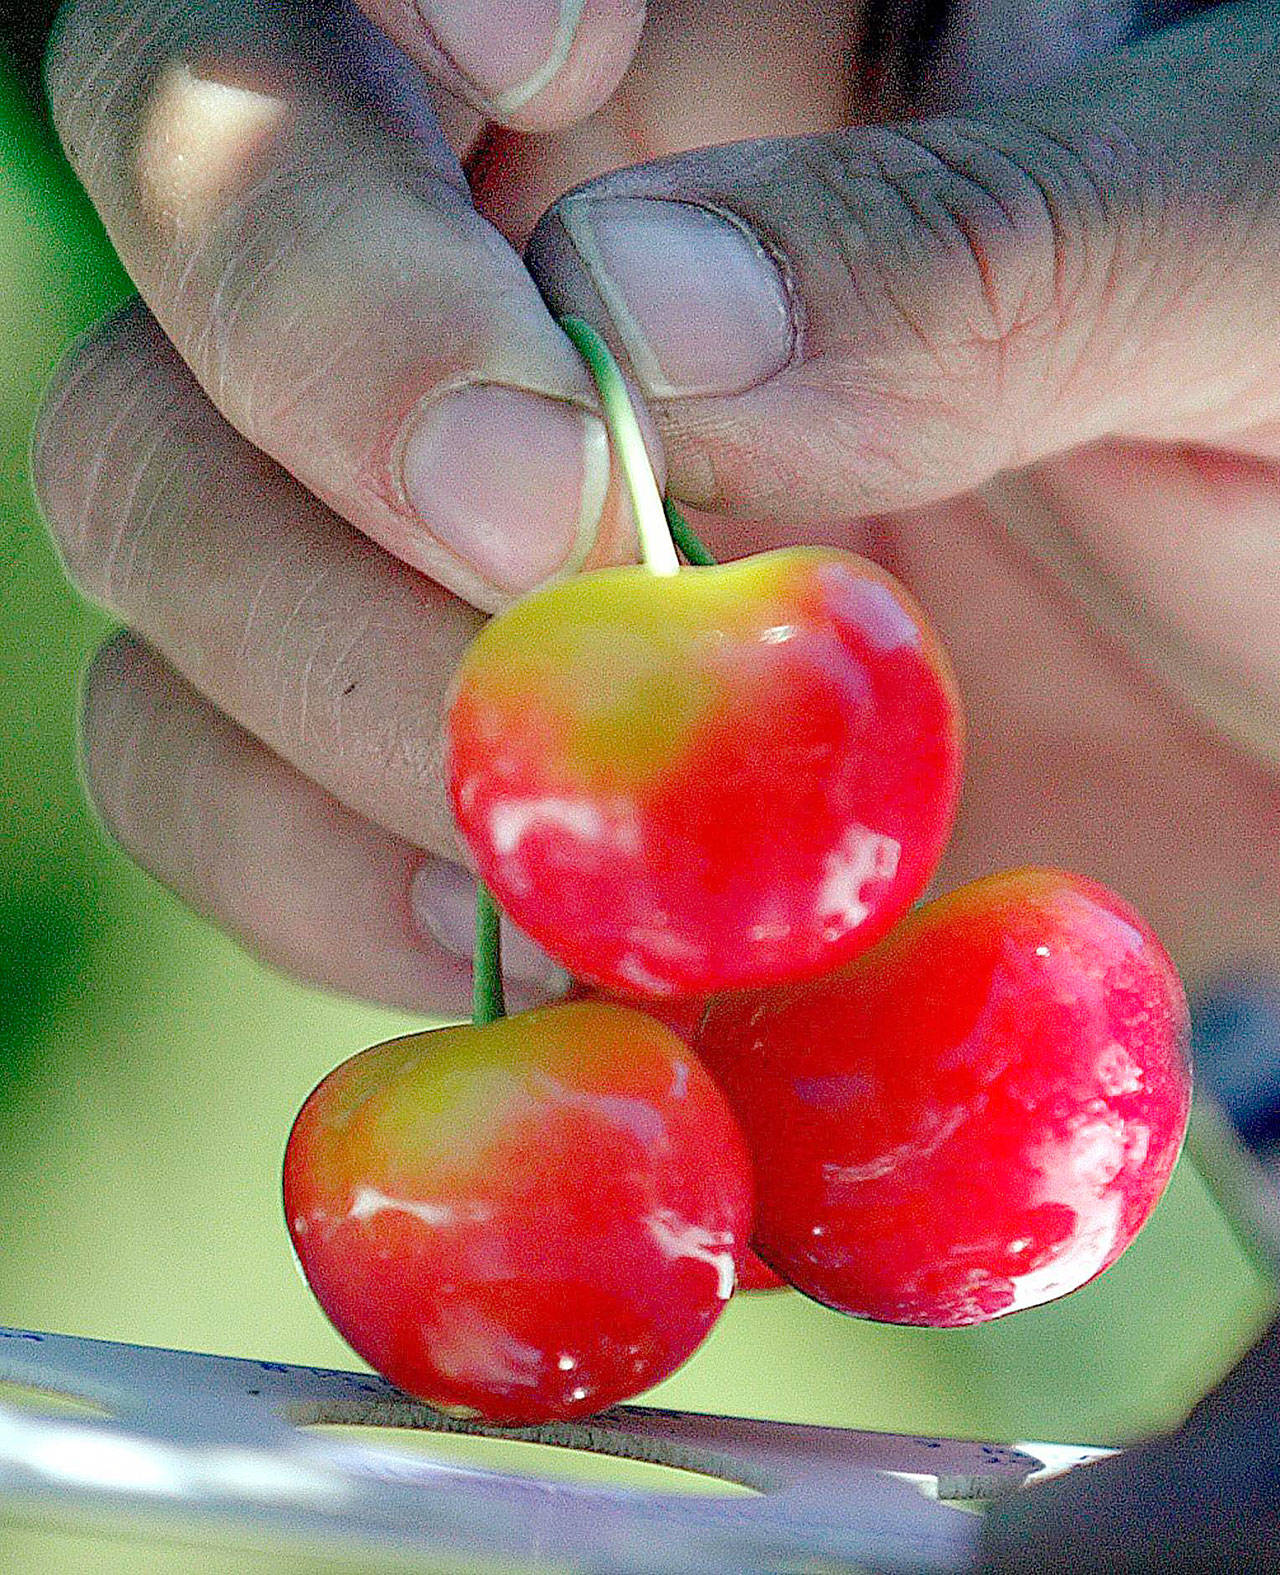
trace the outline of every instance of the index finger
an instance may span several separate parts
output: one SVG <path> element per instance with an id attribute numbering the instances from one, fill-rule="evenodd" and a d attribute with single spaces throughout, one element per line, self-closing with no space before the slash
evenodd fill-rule
<path id="1" fill-rule="evenodd" d="M 638 43 L 644 16 L 644 0 L 360 0 L 363 9 L 412 57 L 489 118 L 523 130 L 543 130 L 584 117 L 604 103 L 618 83 Z"/>
<path id="2" fill-rule="evenodd" d="M 145 300 L 218 408 L 234 426 L 363 532 L 480 607 L 490 608 L 557 574 L 631 555 L 631 519 L 611 478 L 608 444 L 591 381 L 571 344 L 555 325 L 518 256 L 473 208 L 461 170 L 435 125 L 418 71 L 361 16 L 339 0 L 191 0 L 176 7 L 171 0 L 69 0 L 50 47 L 49 94 L 65 146 Z"/>

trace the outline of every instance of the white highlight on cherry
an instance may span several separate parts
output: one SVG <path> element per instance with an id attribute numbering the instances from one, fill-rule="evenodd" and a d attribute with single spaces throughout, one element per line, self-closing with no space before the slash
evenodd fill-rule
<path id="1" fill-rule="evenodd" d="M 433 1227 L 447 1227 L 461 1222 L 472 1223 L 484 1223 L 493 1217 L 493 1210 L 489 1205 L 477 1200 L 462 1207 L 394 1198 L 371 1186 L 362 1186 L 357 1189 L 347 1217 L 357 1221 L 364 1221 L 388 1210 L 408 1214 Z"/>
<path id="2" fill-rule="evenodd" d="M 890 880 L 896 875 L 901 855 L 901 844 L 892 838 L 859 825 L 849 827 L 838 847 L 828 855 L 816 908 L 830 940 L 863 924 L 871 910 L 863 895 L 865 885 L 874 880 Z"/>
<path id="3" fill-rule="evenodd" d="M 729 1300 L 733 1293 L 736 1281 L 736 1266 L 730 1234 L 682 1220 L 672 1210 L 662 1209 L 649 1216 L 646 1223 L 655 1241 L 665 1256 L 671 1259 L 688 1258 L 707 1263 L 717 1272 L 717 1298 L 723 1301 Z"/>

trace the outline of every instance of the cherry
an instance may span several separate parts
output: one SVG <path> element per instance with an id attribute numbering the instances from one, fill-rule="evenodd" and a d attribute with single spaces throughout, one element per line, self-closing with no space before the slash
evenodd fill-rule
<path id="1" fill-rule="evenodd" d="M 740 1292 L 753 1293 L 786 1289 L 788 1283 L 758 1256 L 754 1250 L 748 1249 L 739 1265 L 736 1290 Z"/>
<path id="2" fill-rule="evenodd" d="M 700 1024 L 709 1004 L 705 998 L 676 997 L 654 1002 L 647 1002 L 639 1009 L 663 1023 L 687 1045 L 693 1045 Z M 745 1247 L 739 1258 L 735 1291 L 740 1292 L 768 1291 L 786 1288 L 786 1282 L 750 1248 Z M 631 1006 L 635 1004 L 623 998 L 611 997 L 606 993 L 578 983 L 570 991 L 567 1000 L 613 1000 L 613 1004 Z"/>
<path id="3" fill-rule="evenodd" d="M 309 1096 L 291 1132 L 283 1170 L 286 1219 L 303 1272 L 334 1326 L 362 1357 L 397 1386 L 439 1408 L 497 1423 L 528 1424 L 586 1414 L 636 1394 L 673 1372 L 705 1337 L 733 1292 L 735 1267 L 749 1231 L 752 1204 L 749 1160 L 726 1102 L 691 1053 L 664 1026 L 639 1013 L 598 1003 L 550 1007 L 486 1024 L 436 1030 L 374 1046 L 337 1067 Z"/>
<path id="4" fill-rule="evenodd" d="M 1189 1114 L 1188 1016 L 1183 990 L 1168 957 L 1147 925 L 1121 899 L 1087 880 L 1050 870 L 1027 869 L 983 879 L 917 911 L 874 950 L 822 979 L 712 1003 L 697 1042 L 698 1054 L 729 1096 L 753 1151 L 757 1188 L 756 1240 L 766 1260 L 805 1294 L 848 1313 L 885 1322 L 946 1326 L 976 1323 L 1052 1300 L 1085 1284 L 1115 1261 L 1141 1228 L 1169 1180 Z"/>
<path id="5" fill-rule="evenodd" d="M 447 777 L 455 815 L 484 879 L 512 919 L 578 977 L 631 996 L 697 995 L 822 973 L 871 945 L 912 905 L 933 872 L 952 823 L 960 777 L 959 707 L 946 659 L 915 605 L 891 577 L 863 559 L 833 549 L 803 548 L 665 575 L 630 567 L 573 577 L 526 598 L 483 628 L 460 669 L 447 724 Z"/>
<path id="6" fill-rule="evenodd" d="M 654 1001 L 609 992 L 576 980 L 564 1000 L 569 1001 L 596 1001 L 640 1011 L 664 1024 L 688 1047 L 692 1047 L 700 1024 L 709 1004 L 707 997 L 669 997 Z"/>

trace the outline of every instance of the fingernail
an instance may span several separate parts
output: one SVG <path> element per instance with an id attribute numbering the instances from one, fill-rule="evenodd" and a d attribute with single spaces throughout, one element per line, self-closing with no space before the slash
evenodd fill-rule
<path id="1" fill-rule="evenodd" d="M 564 201 L 557 211 L 566 234 L 614 322 L 645 392 L 657 398 L 740 394 L 779 372 L 790 358 L 795 343 L 791 303 L 782 275 L 757 238 L 735 220 L 692 203 L 627 197 L 602 199 L 585 197 Z"/>
<path id="2" fill-rule="evenodd" d="M 609 482 L 609 444 L 604 426 L 596 417 L 570 404 L 498 384 L 473 384 L 436 396 L 415 413 L 402 446 L 402 475 L 406 496 L 431 536 L 501 592 L 522 592 L 581 565 L 595 540 Z"/>
<path id="3" fill-rule="evenodd" d="M 584 8 L 584 0 L 506 0 L 503 5 L 479 4 L 465 0 L 418 0 L 418 9 L 437 46 L 490 109 L 506 115 L 522 107 L 546 87 L 566 64 Z"/>
<path id="4" fill-rule="evenodd" d="M 420 932 L 453 955 L 469 961 L 474 957 L 475 916 L 475 881 L 466 870 L 447 861 L 434 859 L 426 861 L 413 876 L 410 891 L 411 910 Z M 537 985 L 549 996 L 562 996 L 572 986 L 569 974 L 504 917 L 501 929 L 503 974 Z"/>

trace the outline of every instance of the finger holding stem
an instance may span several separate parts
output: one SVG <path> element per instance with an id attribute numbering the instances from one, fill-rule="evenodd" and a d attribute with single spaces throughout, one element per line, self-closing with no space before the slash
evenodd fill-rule
<path id="1" fill-rule="evenodd" d="M 680 565 L 664 508 L 627 387 L 613 355 L 599 334 L 585 320 L 570 316 L 559 319 L 562 328 L 585 359 L 597 385 L 605 419 L 626 482 L 637 525 L 642 561 L 650 571 L 661 576 L 678 574 Z"/>

